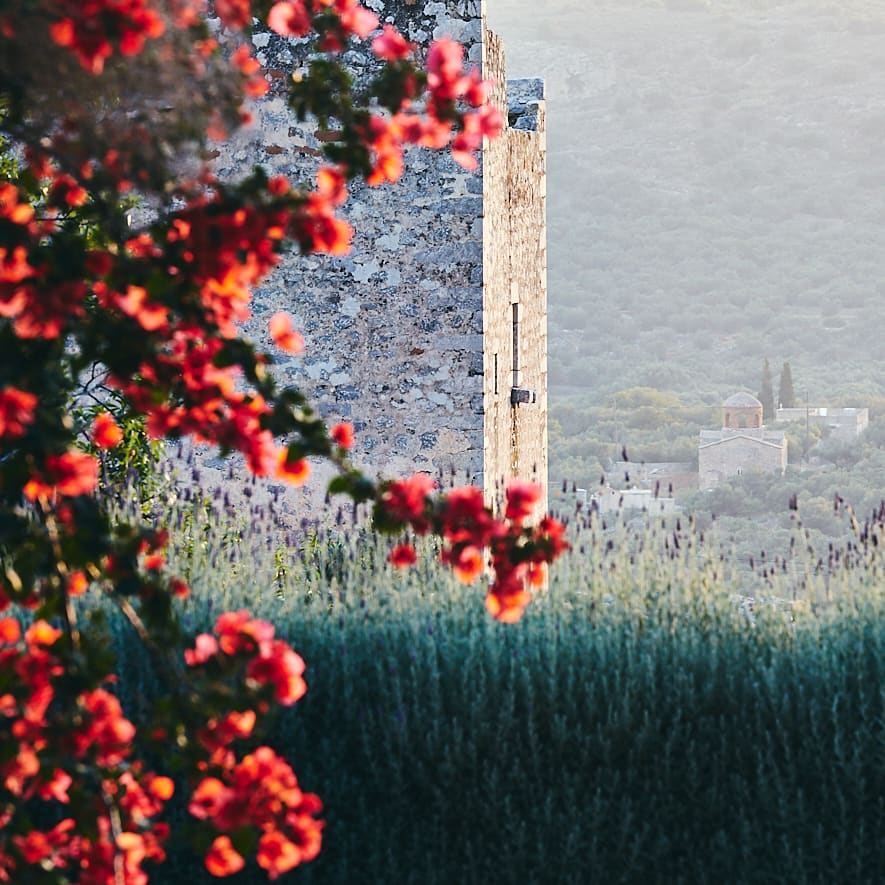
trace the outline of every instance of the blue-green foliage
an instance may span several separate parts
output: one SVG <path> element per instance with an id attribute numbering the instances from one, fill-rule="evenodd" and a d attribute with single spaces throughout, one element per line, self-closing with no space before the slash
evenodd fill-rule
<path id="1" fill-rule="evenodd" d="M 758 578 L 757 599 L 734 596 L 735 579 L 713 546 L 700 545 L 689 532 L 658 525 L 636 534 L 595 524 L 574 529 L 576 548 L 516 626 L 498 625 L 483 612 L 481 587 L 462 588 L 436 563 L 430 548 L 413 571 L 396 572 L 384 562 L 388 543 L 356 530 L 257 532 L 260 506 L 240 515 L 243 531 L 211 509 L 197 507 L 176 536 L 185 540 L 171 556 L 172 567 L 186 566 L 194 591 L 185 613 L 190 629 L 205 629 L 223 609 L 245 607 L 274 623 L 307 661 L 308 695 L 279 719 L 268 740 L 291 761 L 304 788 L 322 794 L 327 824 L 321 857 L 283 880 L 307 883 L 836 883 L 878 883 L 885 868 L 885 704 L 885 628 L 880 555 L 870 540 L 854 567 L 816 576 L 799 561 Z M 122 628 L 118 640 L 128 656 L 120 689 L 135 714 L 139 699 L 159 690 Z M 161 880 L 172 885 L 211 882 L 194 856 L 174 852 Z M 254 865 L 231 883 L 265 881 Z"/>

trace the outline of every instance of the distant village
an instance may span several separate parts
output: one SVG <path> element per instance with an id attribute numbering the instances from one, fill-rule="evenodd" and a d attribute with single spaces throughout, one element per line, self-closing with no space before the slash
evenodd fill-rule
<path id="1" fill-rule="evenodd" d="M 764 424 L 764 404 L 754 395 L 741 391 L 728 397 L 721 406 L 721 427 L 713 429 L 703 428 L 699 433 L 697 469 L 692 462 L 646 462 L 616 461 L 606 475 L 604 485 L 595 492 L 550 486 L 549 495 L 552 503 L 568 498 L 593 506 L 601 513 L 611 513 L 622 510 L 640 510 L 655 513 L 669 513 L 678 510 L 676 496 L 681 492 L 713 489 L 721 482 L 749 473 L 783 474 L 790 462 L 787 433 L 780 429 L 771 429 Z M 780 407 L 775 410 L 776 423 L 796 423 L 804 426 L 807 435 L 811 428 L 820 429 L 830 438 L 849 441 L 858 437 L 869 426 L 869 409 L 825 406 Z"/>

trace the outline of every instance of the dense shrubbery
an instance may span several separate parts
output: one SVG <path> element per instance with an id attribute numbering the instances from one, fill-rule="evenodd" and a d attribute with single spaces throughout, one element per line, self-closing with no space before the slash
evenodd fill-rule
<path id="1" fill-rule="evenodd" d="M 551 452 L 550 479 L 558 483 L 564 478 L 591 489 L 598 484 L 600 473 L 608 471 L 609 462 L 620 460 L 625 449 L 632 461 L 682 461 L 697 464 L 698 430 L 703 427 L 714 426 L 718 418 L 715 406 L 698 402 L 687 403 L 673 392 L 649 387 L 636 387 L 617 391 L 602 402 L 588 396 L 559 400 L 551 405 L 550 439 Z"/>
<path id="2" fill-rule="evenodd" d="M 374 186 L 399 180 L 406 147 L 449 148 L 454 161 L 475 170 L 475 151 L 504 124 L 478 69 L 464 70 L 464 48 L 449 38 L 432 41 L 417 68 L 416 46 L 356 0 L 89 0 L 10 0 L 0 3 L 0 612 L 0 700 L 0 880 L 42 885 L 146 885 L 142 864 L 162 864 L 171 830 L 162 815 L 167 802 L 187 803 L 196 849 L 215 876 L 234 875 L 253 857 L 271 880 L 318 855 L 321 840 L 320 799 L 301 790 L 287 761 L 256 741 L 266 716 L 304 694 L 303 661 L 266 623 L 239 612 L 219 612 L 211 631 L 195 636 L 182 629 L 176 603 L 190 593 L 186 581 L 165 571 L 168 533 L 110 515 L 99 475 L 120 486 L 132 471 L 149 474 L 155 454 L 147 439 L 184 438 L 241 454 L 251 474 L 302 484 L 312 455 L 335 465 L 328 491 L 373 504 L 373 526 L 380 531 L 445 537 L 444 559 L 465 582 L 489 567 L 497 576 L 485 601 L 498 620 L 516 621 L 563 545 L 561 525 L 546 517 L 528 525 L 543 489 L 525 482 L 509 485 L 500 519 L 486 507 L 480 488 L 453 489 L 439 499 L 428 476 L 373 482 L 349 462 L 353 426 L 326 427 L 299 389 L 278 385 L 272 371 L 280 350 L 298 354 L 304 342 L 284 312 L 268 319 L 269 352 L 241 336 L 254 289 L 287 251 L 347 253 L 353 228 L 336 214 L 356 177 Z M 215 144 L 251 118 L 244 103 L 269 91 L 268 76 L 253 53 L 252 28 L 265 26 L 282 38 L 305 38 L 310 58 L 288 82 L 288 103 L 296 115 L 336 134 L 323 147 L 324 164 L 309 172 L 315 186 L 299 183 L 306 168 L 270 178 L 260 165 L 240 181 L 218 181 L 210 166 Z M 137 730 L 110 689 L 118 666 L 94 603 L 78 617 L 83 596 L 99 596 L 129 623 L 129 640 L 141 642 L 164 686 Z M 355 85 L 344 63 L 355 40 L 379 63 L 362 85 Z M 414 549 L 404 541 L 391 554 L 401 566 L 415 560 Z M 142 475 L 140 513 L 150 512 L 153 487 Z M 102 393 L 90 401 L 83 388 L 98 378 Z"/>
<path id="3" fill-rule="evenodd" d="M 576 549 L 520 623 L 504 629 L 469 604 L 460 585 L 435 567 L 429 546 L 412 572 L 392 570 L 376 540 L 354 528 L 291 532 L 283 548 L 263 543 L 269 512 L 260 508 L 232 519 L 182 501 L 191 544 L 169 554 L 194 587 L 187 611 L 193 630 L 209 625 L 218 610 L 244 605 L 279 624 L 284 635 L 306 654 L 310 690 L 296 710 L 280 717 L 269 741 L 296 761 L 306 782 L 323 784 L 327 823 L 325 853 L 300 875 L 303 882 L 386 882 L 869 883 L 880 881 L 885 833 L 882 686 L 885 682 L 885 602 L 878 582 L 884 564 L 882 522 L 858 528 L 856 552 L 815 576 L 815 564 L 798 557 L 775 569 L 759 565 L 752 579 L 757 598 L 737 598 L 730 590 L 739 582 L 713 544 L 703 545 L 690 532 L 655 526 L 632 535 L 623 528 L 575 527 Z M 131 704 L 153 690 L 145 660 L 130 655 L 121 690 Z M 201 882 L 189 857 L 177 854 L 164 874 L 169 885 Z M 248 520 L 259 530 L 236 544 L 236 520 Z"/>

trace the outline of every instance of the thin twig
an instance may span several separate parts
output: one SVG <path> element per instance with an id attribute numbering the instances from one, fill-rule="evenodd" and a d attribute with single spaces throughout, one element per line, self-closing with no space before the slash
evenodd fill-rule
<path id="1" fill-rule="evenodd" d="M 70 639 L 72 651 L 76 654 L 80 654 L 81 646 L 80 634 L 78 629 L 76 612 L 71 598 L 67 590 L 67 585 L 70 574 L 67 564 L 64 560 L 58 525 L 53 514 L 45 501 L 41 500 L 40 505 L 43 517 L 55 562 L 55 568 L 62 600 L 62 614 L 65 624 L 66 631 Z"/>
<path id="2" fill-rule="evenodd" d="M 159 666 L 161 671 L 160 675 L 172 690 L 177 691 L 186 683 L 186 675 L 180 664 L 168 649 L 161 648 L 150 634 L 144 623 L 137 612 L 128 599 L 109 589 L 105 589 L 105 593 L 114 603 L 129 622 L 152 657 Z"/>
<path id="3" fill-rule="evenodd" d="M 124 856 L 118 845 L 118 839 L 122 832 L 122 823 L 119 810 L 111 797 L 102 786 L 102 797 L 108 812 L 113 842 L 113 857 L 114 885 L 125 885 L 125 877 Z"/>

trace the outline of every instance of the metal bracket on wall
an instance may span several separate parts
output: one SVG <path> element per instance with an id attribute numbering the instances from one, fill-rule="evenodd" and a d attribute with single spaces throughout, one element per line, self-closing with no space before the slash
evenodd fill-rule
<path id="1" fill-rule="evenodd" d="M 514 387 L 511 390 L 510 402 L 513 407 L 521 404 L 533 404 L 537 402 L 537 394 L 536 390 Z"/>

